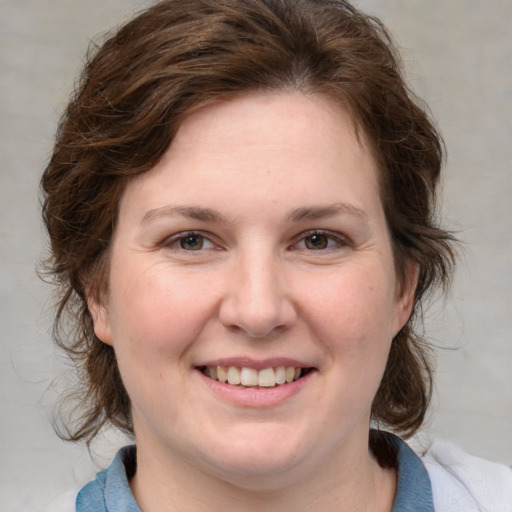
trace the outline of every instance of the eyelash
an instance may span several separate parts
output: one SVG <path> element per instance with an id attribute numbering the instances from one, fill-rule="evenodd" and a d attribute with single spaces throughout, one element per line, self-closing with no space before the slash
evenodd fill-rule
<path id="1" fill-rule="evenodd" d="M 309 230 L 298 235 L 295 242 L 290 246 L 290 250 L 302 250 L 318 252 L 328 251 L 349 245 L 349 241 L 344 237 L 328 231 L 320 230 Z M 165 240 L 161 245 L 165 247 L 187 252 L 199 252 L 206 250 L 203 246 L 205 242 L 211 245 L 208 249 L 220 247 L 212 241 L 210 235 L 197 231 L 181 232 Z M 305 246 L 301 248 L 297 246 L 302 243 L 307 244 L 307 240 L 315 237 L 319 237 L 320 245 L 323 239 L 328 244 L 324 247 L 318 247 L 314 248 Z M 196 238 L 201 240 L 201 246 L 197 249 L 186 249 L 182 244 L 189 238 Z"/>

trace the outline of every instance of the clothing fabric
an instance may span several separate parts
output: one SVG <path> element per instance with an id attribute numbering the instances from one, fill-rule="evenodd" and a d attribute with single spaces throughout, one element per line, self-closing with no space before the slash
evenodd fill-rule
<path id="1" fill-rule="evenodd" d="M 428 472 L 432 483 L 434 507 L 436 512 L 458 511 L 463 512 L 512 512 L 512 467 L 496 463 L 468 454 L 452 443 L 439 439 L 432 441 L 425 437 L 418 437 L 411 445 L 421 457 L 424 465 Z"/>
<path id="2" fill-rule="evenodd" d="M 134 498 L 129 486 L 129 468 L 134 468 L 136 464 L 135 460 L 136 456 L 136 450 L 134 445 L 122 448 L 116 455 L 110 466 L 106 470 L 99 473 L 94 481 L 88 483 L 79 493 L 76 500 L 76 512 L 141 512 Z"/>
<path id="3" fill-rule="evenodd" d="M 126 468 L 134 467 L 136 454 L 135 446 L 129 446 L 120 450 L 108 469 L 98 474 L 95 480 L 86 485 L 79 493 L 76 502 L 76 512 L 141 512 L 130 490 Z M 397 437 L 389 435 L 389 440 L 397 451 L 398 467 L 398 483 L 394 506 L 392 512 L 434 512 L 432 492 L 430 481 L 427 471 L 419 458 L 406 443 Z"/>
<path id="4" fill-rule="evenodd" d="M 512 468 L 484 460 L 467 454 L 452 444 L 444 441 L 430 441 L 425 438 L 421 438 L 412 443 L 414 450 L 398 437 L 388 433 L 388 439 L 397 452 L 398 476 L 397 491 L 392 512 L 512 512 Z M 79 492 L 74 506 L 70 503 L 64 512 L 141 512 L 130 490 L 129 479 L 135 468 L 136 451 L 133 445 L 121 449 L 107 469 L 99 473 L 94 481 L 90 482 Z"/>

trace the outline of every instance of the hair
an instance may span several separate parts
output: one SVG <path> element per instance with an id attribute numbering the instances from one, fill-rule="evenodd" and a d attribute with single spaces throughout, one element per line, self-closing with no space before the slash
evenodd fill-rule
<path id="1" fill-rule="evenodd" d="M 59 124 L 54 151 L 42 178 L 43 216 L 51 243 L 51 254 L 44 267 L 57 286 L 58 297 L 53 338 L 72 358 L 81 378 L 74 418 L 60 434 L 67 439 L 91 441 L 105 426 L 112 425 L 133 434 L 130 400 L 122 383 L 114 350 L 95 336 L 86 296 L 102 301 L 108 290 L 109 252 L 120 200 L 128 180 L 151 169 L 168 149 L 184 117 L 200 107 L 249 91 L 298 91 L 329 96 L 347 108 L 358 131 L 363 133 L 378 165 L 382 201 L 390 233 L 398 284 L 406 285 L 411 264 L 418 269 L 413 316 L 393 340 L 385 372 L 372 407 L 372 420 L 408 437 L 423 423 L 432 393 L 432 365 L 428 343 L 416 331 L 422 305 L 428 293 L 449 283 L 455 255 L 452 235 L 439 227 L 436 220 L 436 195 L 444 154 L 443 142 L 428 113 L 405 83 L 401 61 L 384 25 L 376 18 L 363 14 L 344 0 L 164 0 L 145 10 L 91 50 L 76 89 Z"/>

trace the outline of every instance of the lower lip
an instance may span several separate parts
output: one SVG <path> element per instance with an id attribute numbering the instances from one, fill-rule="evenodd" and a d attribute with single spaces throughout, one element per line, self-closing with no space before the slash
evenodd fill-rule
<path id="1" fill-rule="evenodd" d="M 227 401 L 239 406 L 251 408 L 267 408 L 279 405 L 289 400 L 293 397 L 299 394 L 302 389 L 306 386 L 317 372 L 314 369 L 296 381 L 270 388 L 242 388 L 219 382 L 208 377 L 198 370 L 196 371 L 205 384 L 224 401 Z"/>

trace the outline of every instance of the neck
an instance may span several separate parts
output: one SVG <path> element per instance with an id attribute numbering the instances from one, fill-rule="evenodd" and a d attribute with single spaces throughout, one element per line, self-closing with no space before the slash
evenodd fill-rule
<path id="1" fill-rule="evenodd" d="M 381 468 L 368 449 L 367 441 L 362 450 L 344 451 L 343 457 L 330 457 L 325 459 L 316 471 L 256 477 L 245 477 L 216 474 L 206 468 L 201 468 L 178 456 L 167 458 L 160 456 L 152 457 L 147 454 L 163 453 L 138 444 L 137 471 L 130 485 L 140 508 L 146 512 L 177 512 L 181 510 L 193 510 L 199 512 L 221 512 L 232 509 L 253 512 L 264 510 L 268 512 L 294 512 L 299 509 L 314 512 L 391 512 L 396 490 L 396 475 L 394 470 Z"/>

